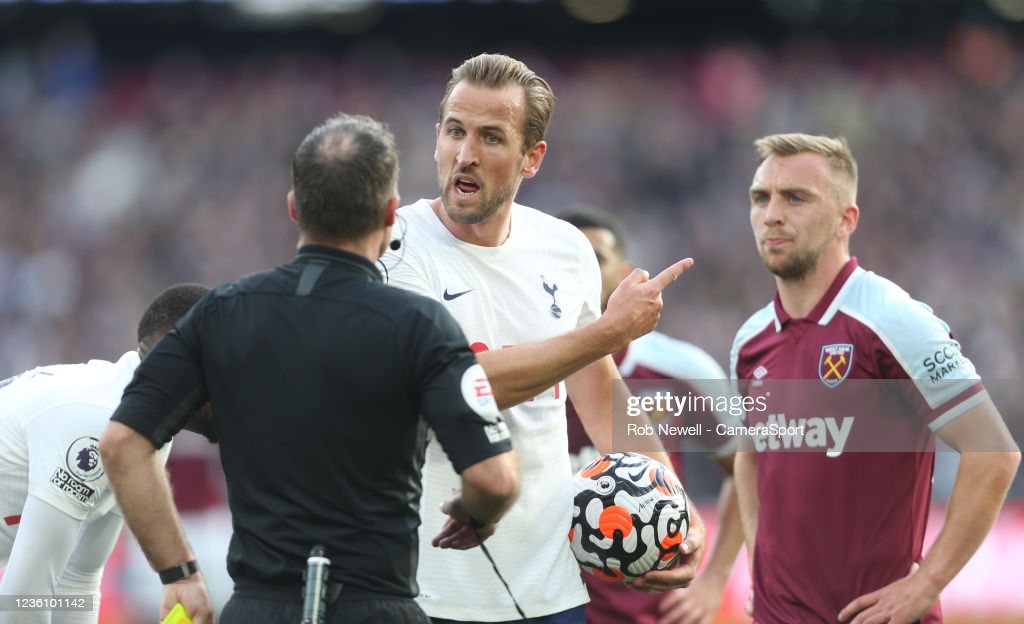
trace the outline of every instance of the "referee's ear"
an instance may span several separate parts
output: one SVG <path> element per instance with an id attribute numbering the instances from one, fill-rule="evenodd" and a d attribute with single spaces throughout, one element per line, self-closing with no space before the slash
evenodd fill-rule
<path id="1" fill-rule="evenodd" d="M 294 190 L 290 190 L 287 195 L 287 204 L 289 217 L 295 222 L 298 223 L 298 218 L 294 202 Z"/>
<path id="2" fill-rule="evenodd" d="M 384 226 L 387 227 L 391 227 L 394 223 L 396 219 L 396 213 L 400 200 L 400 196 L 396 195 L 389 199 L 385 215 Z M 289 205 L 292 206 L 291 198 L 291 194 L 289 194 Z"/>

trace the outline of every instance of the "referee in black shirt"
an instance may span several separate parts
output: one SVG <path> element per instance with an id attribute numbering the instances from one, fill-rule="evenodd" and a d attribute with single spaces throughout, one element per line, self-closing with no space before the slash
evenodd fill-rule
<path id="1" fill-rule="evenodd" d="M 431 428 L 461 475 L 463 487 L 445 503 L 450 516 L 477 526 L 485 538 L 519 493 L 519 467 L 487 380 L 456 322 L 437 302 L 384 284 L 374 264 L 389 243 L 397 206 L 398 159 L 391 132 L 369 117 L 338 115 L 308 134 L 294 156 L 288 210 L 301 235 L 295 261 L 217 288 L 195 306 L 141 364 L 100 443 L 102 459 L 129 526 L 164 584 L 161 619 L 180 601 L 197 624 L 214 622 L 213 606 L 176 513 L 165 472 L 155 451 L 183 427 L 188 415 L 207 400 L 211 401 L 233 523 L 227 566 L 236 590 L 220 615 L 224 623 L 300 622 L 304 571 L 312 546 L 323 544 L 329 559 L 328 623 L 430 622 L 412 599 L 416 594 L 417 526 L 425 442 Z"/>

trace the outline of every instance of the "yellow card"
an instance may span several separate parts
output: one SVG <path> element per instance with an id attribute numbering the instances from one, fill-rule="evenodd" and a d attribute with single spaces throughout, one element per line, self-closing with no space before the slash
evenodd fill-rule
<path id="1" fill-rule="evenodd" d="M 177 603 L 173 609 L 169 613 L 167 617 L 163 620 L 162 624 L 192 624 L 192 620 L 191 618 L 181 603 Z"/>

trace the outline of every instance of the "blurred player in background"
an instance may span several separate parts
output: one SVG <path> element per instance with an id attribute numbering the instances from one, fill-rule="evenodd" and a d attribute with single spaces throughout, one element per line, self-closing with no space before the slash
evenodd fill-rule
<path id="1" fill-rule="evenodd" d="M 23 624 L 62 622 L 81 624 L 98 622 L 102 572 L 119 536 L 124 522 L 99 456 L 98 441 L 140 361 L 210 288 L 193 283 L 171 286 L 155 298 L 141 316 L 137 333 L 138 347 L 113 362 L 93 360 L 83 364 L 42 366 L 0 382 L 0 569 L 5 570 L 0 585 L 0 596 L 94 596 L 91 610 L 26 610 L 0 612 L 0 622 L 13 621 Z M 209 409 L 194 414 L 185 427 L 213 438 Z M 169 444 L 158 457 L 161 463 L 167 459 Z"/>
<path id="2" fill-rule="evenodd" d="M 588 624 L 710 624 L 719 609 L 726 584 L 743 540 L 732 475 L 737 438 L 716 434 L 717 423 L 739 424 L 727 413 L 694 410 L 682 413 L 672 424 L 686 426 L 701 423 L 703 434 L 697 442 L 713 455 L 724 476 L 719 496 L 717 534 L 707 561 L 694 581 L 686 588 L 654 595 L 631 590 L 623 584 L 606 581 L 587 573 L 583 576 L 591 599 L 587 607 Z M 694 396 L 729 397 L 732 393 L 725 371 L 709 354 L 695 345 L 677 340 L 656 330 L 637 338 L 613 356 L 620 373 L 627 380 L 672 380 L 672 385 L 660 389 L 679 396 L 691 391 Z M 633 268 L 626 258 L 625 229 L 619 221 L 607 213 L 591 207 L 579 206 L 556 215 L 580 229 L 594 247 L 602 277 L 602 310 L 606 307 L 609 296 Z M 570 401 L 566 407 L 570 450 L 574 472 L 599 456 L 589 439 Z M 677 475 L 684 477 L 682 455 L 672 451 L 671 456 Z M 642 386 L 646 391 L 655 392 L 650 384 Z"/>
<path id="3" fill-rule="evenodd" d="M 736 480 L 753 578 L 753 618 L 761 624 L 816 621 L 888 622 L 892 624 L 941 622 L 939 594 L 975 552 L 995 521 L 1021 456 L 973 367 L 943 321 L 893 283 L 860 267 L 849 251 L 849 241 L 858 224 L 857 165 L 844 139 L 784 133 L 755 141 L 761 159 L 750 188 L 750 219 L 758 251 L 778 286 L 773 302 L 753 315 L 737 333 L 731 356 L 732 373 L 747 394 L 766 400 L 765 410 L 747 410 L 748 425 L 821 422 L 799 440 L 807 452 L 773 452 L 798 439 L 761 435 L 745 439 L 736 460 Z M 942 528 L 926 556 L 922 556 L 934 461 L 934 433 L 960 453 L 960 463 Z M 770 392 L 774 380 L 806 380 L 784 392 Z M 908 442 L 893 452 L 869 452 L 895 440 Z M 825 391 L 827 399 L 806 399 Z"/>
<path id="4" fill-rule="evenodd" d="M 447 513 L 474 525 L 496 522 L 515 499 L 520 484 L 517 461 L 486 378 L 456 322 L 437 302 L 384 285 L 374 264 L 388 243 L 398 204 L 398 157 L 391 131 L 369 117 L 340 114 L 309 132 L 294 155 L 287 212 L 299 227 L 299 249 L 295 261 L 216 288 L 142 364 L 99 445 L 127 521 L 164 585 L 161 618 L 180 602 L 197 624 L 213 622 L 213 607 L 192 550 L 183 533 L 164 472 L 152 461 L 156 451 L 180 426 L 179 413 L 208 398 L 213 405 L 234 530 L 227 563 L 236 589 L 219 616 L 224 624 L 300 622 L 304 572 L 312 548 L 322 544 L 330 562 L 326 621 L 332 624 L 425 623 L 428 618 L 414 602 L 420 472 L 428 426 L 443 445 L 461 479 L 461 492 L 444 500 Z"/>
<path id="5" fill-rule="evenodd" d="M 691 265 L 691 259 L 678 262 L 653 279 L 636 269 L 612 295 L 603 317 L 600 308 L 600 272 L 588 241 L 574 226 L 514 202 L 520 183 L 538 172 L 548 146 L 544 139 L 555 101 L 550 85 L 521 62 L 503 55 L 484 54 L 469 59 L 452 71 L 440 108 L 435 154 L 441 197 L 424 199 L 399 210 L 399 239 L 383 259 L 390 283 L 442 301 L 458 320 L 489 377 L 498 404 L 504 410 L 523 469 L 523 495 L 502 522 L 502 530 L 487 544 L 497 567 L 532 623 L 583 623 L 587 594 L 567 539 L 572 497 L 564 404 L 567 394 L 574 400 L 588 433 L 602 453 L 611 451 L 611 383 L 620 376 L 610 355 L 655 327 L 662 307 L 661 291 Z M 442 450 L 432 443 L 427 449 L 420 554 L 420 605 L 437 622 L 498 622 L 518 619 L 520 612 L 483 554 L 470 549 L 477 541 L 464 523 L 438 512 L 438 505 L 459 484 Z M 692 579 L 703 552 L 704 525 L 694 513 L 680 568 L 649 573 L 638 585 L 657 592 L 684 586 Z M 668 465 L 667 454 L 651 453 Z"/>

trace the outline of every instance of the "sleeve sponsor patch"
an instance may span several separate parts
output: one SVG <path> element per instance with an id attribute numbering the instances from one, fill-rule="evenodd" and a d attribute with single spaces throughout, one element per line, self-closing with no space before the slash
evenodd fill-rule
<path id="1" fill-rule="evenodd" d="M 941 381 L 947 377 L 956 378 L 970 377 L 974 372 L 970 362 L 961 353 L 959 343 L 952 341 L 938 347 L 934 352 L 923 359 L 921 365 L 931 382 L 935 383 Z"/>
<path id="2" fill-rule="evenodd" d="M 490 443 L 495 444 L 510 438 L 510 432 L 505 422 L 501 421 L 496 423 L 485 425 L 485 432 Z"/>
<path id="3" fill-rule="evenodd" d="M 464 370 L 461 381 L 461 389 L 464 400 L 473 411 L 490 423 L 497 423 L 501 421 L 501 415 L 493 396 L 491 387 L 483 368 L 477 363 Z"/>
<path id="4" fill-rule="evenodd" d="M 484 429 L 489 442 L 495 444 L 510 438 L 510 433 L 506 423 L 502 419 L 501 413 L 494 399 L 491 387 L 484 370 L 479 364 L 474 364 L 464 371 L 461 381 L 461 392 L 466 403 L 473 411 L 486 421 Z"/>
<path id="5" fill-rule="evenodd" d="M 50 483 L 63 492 L 71 498 L 81 503 L 87 503 L 95 493 L 95 490 L 75 478 L 67 471 L 62 468 L 57 468 L 50 479 Z"/>

